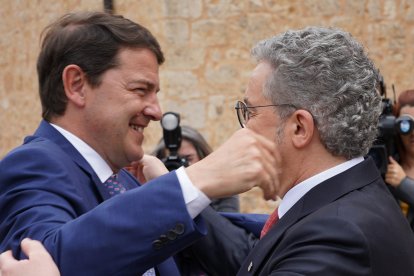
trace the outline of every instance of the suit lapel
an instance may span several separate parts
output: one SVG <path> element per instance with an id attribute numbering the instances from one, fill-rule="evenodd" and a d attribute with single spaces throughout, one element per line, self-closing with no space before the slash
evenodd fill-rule
<path id="1" fill-rule="evenodd" d="M 64 152 L 87 174 L 90 176 L 91 180 L 95 185 L 99 194 L 101 197 L 100 201 L 110 198 L 110 195 L 103 185 L 99 178 L 89 164 L 70 142 L 58 131 L 46 121 L 42 120 L 39 127 L 36 131 L 33 136 L 30 136 L 25 139 L 25 143 L 29 142 L 37 137 L 41 137 L 49 140 L 58 145 L 62 150 Z"/>
<path id="2" fill-rule="evenodd" d="M 264 238 L 258 242 L 244 262 L 240 270 L 238 275 L 254 275 L 259 272 L 261 268 L 277 246 L 282 238 L 284 233 L 294 224 L 306 216 L 316 211 L 320 208 L 334 201 L 350 192 L 361 188 L 373 182 L 381 177 L 372 159 L 369 158 L 361 163 L 323 182 L 316 186 L 303 196 L 277 223 L 268 233 Z"/>
<path id="3" fill-rule="evenodd" d="M 90 165 L 69 141 L 47 122 L 43 120 L 33 136 L 27 137 L 24 142 L 27 143 L 39 137 L 47 139 L 58 145 L 61 150 L 66 154 L 87 174 L 90 176 L 91 180 L 95 185 L 101 197 L 101 201 L 109 199 L 110 195 Z M 177 266 L 172 258 L 168 258 L 167 260 L 156 266 L 159 275 L 180 275 Z M 138 181 L 129 173 L 125 170 L 120 170 L 119 174 L 120 180 L 125 187 L 129 190 L 138 187 L 139 185 Z"/>

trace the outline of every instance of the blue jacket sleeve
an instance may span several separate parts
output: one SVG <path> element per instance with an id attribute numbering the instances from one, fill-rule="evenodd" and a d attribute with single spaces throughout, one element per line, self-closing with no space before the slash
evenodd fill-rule
<path id="1" fill-rule="evenodd" d="M 193 242 L 205 233 L 205 228 L 199 219 L 192 220 L 187 211 L 178 180 L 174 172 L 168 174 L 148 183 L 141 187 L 133 189 L 99 204 L 96 197 L 91 196 L 96 188 L 89 175 L 80 168 L 71 159 L 56 155 L 53 151 L 33 146 L 28 149 L 14 151 L 0 162 L 0 252 L 12 248 L 15 255 L 20 255 L 19 242 L 26 237 L 42 241 L 54 259 L 63 275 L 138 275 L 169 257 Z"/>

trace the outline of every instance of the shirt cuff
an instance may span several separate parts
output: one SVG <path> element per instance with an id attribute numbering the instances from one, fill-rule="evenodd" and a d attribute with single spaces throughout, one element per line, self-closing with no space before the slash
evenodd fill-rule
<path id="1" fill-rule="evenodd" d="M 203 192 L 193 185 L 186 172 L 185 171 L 184 167 L 181 167 L 175 171 L 180 184 L 187 209 L 188 212 L 193 219 L 203 211 L 211 202 L 211 201 Z"/>

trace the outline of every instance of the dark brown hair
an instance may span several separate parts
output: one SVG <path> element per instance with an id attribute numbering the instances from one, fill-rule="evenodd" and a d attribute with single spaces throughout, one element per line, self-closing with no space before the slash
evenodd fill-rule
<path id="1" fill-rule="evenodd" d="M 401 108 L 408 105 L 409 106 L 414 106 L 414 90 L 406 90 L 402 92 L 401 92 L 398 98 L 397 105 L 396 104 L 397 114 L 395 115 L 399 116 L 399 115 Z"/>
<path id="2" fill-rule="evenodd" d="M 165 60 L 159 44 L 153 35 L 144 27 L 123 17 L 101 12 L 79 12 L 67 14 L 45 28 L 42 34 L 43 39 L 37 63 L 37 67 L 39 82 L 39 91 L 42 107 L 42 117 L 48 121 L 54 116 L 63 115 L 66 109 L 67 101 L 62 80 L 62 74 L 65 67 L 71 64 L 76 64 L 85 72 L 88 82 L 95 87 L 100 85 L 101 77 L 104 72 L 118 65 L 117 54 L 121 48 L 139 48 L 148 49 L 154 53 L 160 66 Z"/>

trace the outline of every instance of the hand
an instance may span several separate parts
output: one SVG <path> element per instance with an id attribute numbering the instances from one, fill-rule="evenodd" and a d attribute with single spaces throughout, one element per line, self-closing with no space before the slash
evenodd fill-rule
<path id="1" fill-rule="evenodd" d="M 161 160 L 154 156 L 148 155 L 144 155 L 142 159 L 138 161 L 132 162 L 131 166 L 126 168 L 130 173 L 136 177 L 141 184 L 143 184 L 151 180 L 169 172 Z"/>
<path id="2" fill-rule="evenodd" d="M 385 182 L 395 187 L 398 187 L 403 179 L 407 176 L 406 175 L 402 167 L 390 156 L 389 159 L 389 164 L 387 168 L 387 171 L 385 175 Z"/>
<path id="3" fill-rule="evenodd" d="M 53 260 L 41 243 L 37 241 L 26 238 L 21 242 L 21 246 L 22 250 L 29 258 L 21 261 L 14 259 L 10 250 L 5 252 L 0 255 L 0 275 L 5 276 L 19 276 L 23 275 L 32 276 L 56 276 L 60 275 L 59 271 Z"/>
<path id="4" fill-rule="evenodd" d="M 205 158 L 185 169 L 192 183 L 210 198 L 219 198 L 233 195 L 247 191 L 256 186 L 260 187 L 263 191 L 265 199 L 275 199 L 279 188 L 278 172 L 280 159 L 277 151 L 275 143 L 263 137 L 248 129 L 241 129 L 236 132 L 220 147 Z"/>

